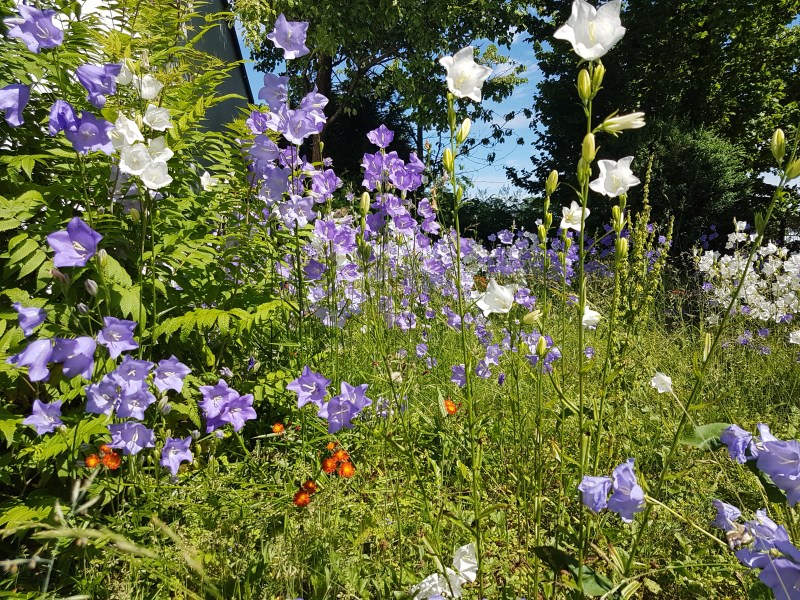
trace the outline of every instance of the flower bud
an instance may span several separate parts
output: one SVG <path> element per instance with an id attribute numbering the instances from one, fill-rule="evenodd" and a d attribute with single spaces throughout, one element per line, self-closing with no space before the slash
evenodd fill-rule
<path id="1" fill-rule="evenodd" d="M 644 112 L 635 112 L 630 114 L 613 116 L 605 119 L 601 126 L 602 131 L 615 135 L 624 130 L 635 129 L 641 128 L 645 126 L 644 116 Z"/>
<path id="2" fill-rule="evenodd" d="M 96 255 L 98 263 L 101 268 L 105 268 L 107 264 L 108 259 L 108 255 L 106 249 L 100 249 Z"/>
<path id="3" fill-rule="evenodd" d="M 773 156 L 780 165 L 785 155 L 785 136 L 783 131 L 779 128 L 774 133 L 771 140 L 771 149 Z"/>
<path id="4" fill-rule="evenodd" d="M 549 196 L 553 194 L 556 190 L 558 186 L 559 180 L 558 173 L 556 170 L 552 170 L 548 176 L 546 182 L 546 194 Z"/>
<path id="5" fill-rule="evenodd" d="M 98 290 L 98 285 L 95 280 L 90 279 L 84 280 L 84 286 L 87 292 L 93 297 L 97 296 Z"/>
<path id="6" fill-rule="evenodd" d="M 129 213 L 129 215 L 134 223 L 138 223 L 141 219 L 141 215 L 139 210 L 135 208 L 130 208 Z"/>
<path id="7" fill-rule="evenodd" d="M 577 175 L 580 182 L 585 181 L 589 179 L 591 175 L 591 168 L 589 163 L 582 158 L 578 162 Z"/>
<path id="8" fill-rule="evenodd" d="M 444 168 L 446 172 L 451 173 L 454 171 L 454 160 L 453 153 L 449 147 L 444 150 L 442 161 Z"/>
<path id="9" fill-rule="evenodd" d="M 456 141 L 459 145 L 463 143 L 466 139 L 469 134 L 471 127 L 471 121 L 469 118 L 465 118 L 458 130 L 456 134 Z"/>
<path id="10" fill-rule="evenodd" d="M 536 353 L 540 358 L 544 358 L 548 353 L 548 349 L 547 342 L 544 336 L 540 336 L 537 342 L 536 347 Z"/>
<path id="11" fill-rule="evenodd" d="M 622 259 L 626 258 L 628 253 L 628 238 L 618 238 L 615 242 L 616 249 L 618 256 Z"/>
<path id="12" fill-rule="evenodd" d="M 537 309 L 533 311 L 526 314 L 523 318 L 523 323 L 527 325 L 534 325 L 540 319 L 542 315 L 542 311 Z"/>
<path id="13" fill-rule="evenodd" d="M 797 178 L 800 174 L 800 159 L 796 159 L 791 163 L 787 166 L 785 173 L 787 181 Z"/>
<path id="14" fill-rule="evenodd" d="M 89 308 L 86 304 L 82 303 L 77 303 L 76 308 L 79 313 L 80 314 L 86 316 L 89 312 Z"/>
<path id="15" fill-rule="evenodd" d="M 68 275 L 62 272 L 58 268 L 53 268 L 49 273 L 60 282 L 65 285 L 70 285 L 70 279 Z"/>
<path id="16" fill-rule="evenodd" d="M 599 61 L 595 66 L 592 77 L 592 94 L 595 95 L 597 94 L 601 87 L 605 72 L 606 72 L 605 68 Z"/>
<path id="17" fill-rule="evenodd" d="M 590 163 L 595 159 L 596 153 L 595 138 L 593 134 L 587 133 L 582 143 L 582 158 L 586 163 Z"/>
<path id="18" fill-rule="evenodd" d="M 463 198 L 464 191 L 463 187 L 459 185 L 456 189 L 455 194 L 455 198 L 456 204 L 460 204 Z"/>
<path id="19" fill-rule="evenodd" d="M 544 243 L 546 240 L 546 229 L 543 223 L 538 226 L 538 237 L 540 242 Z"/>
<path id="20" fill-rule="evenodd" d="M 588 102 L 592 97 L 592 88 L 590 75 L 586 69 L 583 69 L 579 72 L 577 85 L 579 96 L 584 103 Z"/>
<path id="21" fill-rule="evenodd" d="M 360 211 L 362 215 L 366 216 L 369 212 L 371 203 L 369 193 L 365 191 L 362 194 L 360 198 Z"/>

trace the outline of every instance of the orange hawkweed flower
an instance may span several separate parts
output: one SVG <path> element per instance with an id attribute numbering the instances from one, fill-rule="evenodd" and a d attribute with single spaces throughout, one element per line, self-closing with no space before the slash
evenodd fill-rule
<path id="1" fill-rule="evenodd" d="M 305 482 L 301 485 L 302 489 L 310 494 L 315 494 L 318 490 L 318 485 L 313 480 L 309 480 Z"/>
<path id="2" fill-rule="evenodd" d="M 352 478 L 355 474 L 355 468 L 353 464 L 349 461 L 345 461 L 339 466 L 338 473 L 340 477 L 345 478 Z"/>
<path id="3" fill-rule="evenodd" d="M 283 434 L 285 431 L 285 427 L 281 422 L 280 424 L 279 422 L 272 425 L 272 432 L 275 434 Z"/>
<path id="4" fill-rule="evenodd" d="M 444 400 L 444 404 L 446 412 L 450 415 L 455 414 L 458 410 L 458 406 L 452 399 L 448 398 Z"/>
<path id="5" fill-rule="evenodd" d="M 341 448 L 333 454 L 333 458 L 338 462 L 343 462 L 348 461 L 350 457 L 347 451 Z"/>
<path id="6" fill-rule="evenodd" d="M 103 444 L 99 446 L 99 451 L 106 454 L 113 452 L 113 450 L 110 446 L 106 444 Z"/>
<path id="7" fill-rule="evenodd" d="M 102 457 L 102 464 L 111 470 L 115 470 L 118 469 L 121 463 L 121 456 L 113 451 L 111 451 Z"/>
<path id="8" fill-rule="evenodd" d="M 328 451 L 332 451 L 336 448 L 337 444 L 336 442 L 332 441 L 326 445 L 326 447 Z"/>
<path id="9" fill-rule="evenodd" d="M 306 506 L 310 503 L 311 499 L 310 493 L 302 489 L 297 491 L 294 495 L 293 500 L 294 505 L 301 508 Z"/>
<path id="10" fill-rule="evenodd" d="M 337 467 L 337 462 L 333 457 L 323 459 L 322 464 L 322 470 L 327 474 L 331 474 L 335 472 Z"/>
<path id="11" fill-rule="evenodd" d="M 91 454 L 85 458 L 85 466 L 92 469 L 96 467 L 100 464 L 100 458 L 95 454 Z"/>

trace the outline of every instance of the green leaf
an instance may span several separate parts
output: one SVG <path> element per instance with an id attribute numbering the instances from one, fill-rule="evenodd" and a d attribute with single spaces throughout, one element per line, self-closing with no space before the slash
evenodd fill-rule
<path id="1" fill-rule="evenodd" d="M 721 433 L 732 425 L 725 423 L 711 423 L 697 426 L 686 432 L 680 441 L 685 445 L 691 446 L 704 450 L 714 450 L 722 446 L 720 439 Z"/>

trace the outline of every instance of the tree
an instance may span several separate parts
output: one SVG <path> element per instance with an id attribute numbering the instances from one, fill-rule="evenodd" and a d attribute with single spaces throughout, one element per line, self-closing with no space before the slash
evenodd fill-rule
<path id="1" fill-rule="evenodd" d="M 235 5 L 236 13 L 243 23 L 247 41 L 253 47 L 259 70 L 274 70 L 283 56 L 264 40 L 263 23 L 272 23 L 281 12 L 290 20 L 302 20 L 310 23 L 307 45 L 312 51 L 310 55 L 287 63 L 287 71 L 303 82 L 303 89 L 307 91 L 316 86 L 319 92 L 329 97 L 336 95 L 337 102 L 325 111 L 329 120 L 320 137 L 324 143 L 330 125 L 346 110 L 353 111 L 366 96 L 394 104 L 397 110 L 406 114 L 417 130 L 417 153 L 422 156 L 422 130 L 428 128 L 442 129 L 446 126 L 443 71 L 436 62 L 439 57 L 453 53 L 473 40 L 490 39 L 509 47 L 515 27 L 521 24 L 525 14 L 526 3 L 520 0 L 501 3 L 488 0 L 355 0 L 344 2 L 337 0 L 238 0 Z M 484 97 L 497 100 L 508 97 L 520 80 L 517 69 L 507 74 L 492 78 L 484 87 Z M 492 44 L 482 52 L 482 60 L 492 65 L 508 62 Z M 479 104 L 464 102 L 472 119 L 490 120 L 493 115 Z"/>
<path id="2" fill-rule="evenodd" d="M 742 189 L 739 182 L 707 170 L 730 169 L 730 161 L 724 164 L 694 161 L 692 152 L 673 152 L 660 141 L 673 137 L 689 144 L 688 136 L 699 136 L 695 149 L 709 148 L 710 136 L 729 141 L 741 168 L 752 179 L 772 166 L 768 141 L 775 127 L 796 124 L 799 114 L 800 83 L 798 79 L 800 28 L 790 24 L 800 11 L 800 0 L 776 0 L 766 3 L 740 0 L 628 0 L 621 18 L 628 31 L 619 44 L 602 59 L 607 70 L 604 86 L 594 104 L 595 124 L 616 109 L 623 111 L 644 110 L 648 126 L 635 136 L 628 132 L 616 140 L 602 136 L 600 158 L 615 158 L 635 154 L 643 146 L 666 154 L 654 166 L 653 181 L 680 176 L 686 184 L 709 177 L 733 186 L 724 190 L 715 188 L 721 195 L 698 204 L 671 198 L 666 206 L 680 219 L 679 210 L 701 213 L 716 200 L 728 206 L 731 193 Z M 539 191 L 549 170 L 573 173 L 586 125 L 573 85 L 577 72 L 577 59 L 568 44 L 552 39 L 552 33 L 569 16 L 571 0 L 540 0 L 527 23 L 544 77 L 534 103 L 537 152 L 532 158 L 533 170 L 517 172 L 508 168 L 510 178 L 521 187 Z M 637 163 L 642 170 L 646 163 L 641 159 Z"/>

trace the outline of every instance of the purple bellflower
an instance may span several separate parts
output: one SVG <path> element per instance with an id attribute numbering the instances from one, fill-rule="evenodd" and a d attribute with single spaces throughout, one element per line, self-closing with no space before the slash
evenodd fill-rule
<path id="1" fill-rule="evenodd" d="M 284 60 L 290 60 L 303 56 L 309 53 L 309 49 L 305 46 L 307 31 L 309 24 L 306 22 L 301 22 L 287 21 L 284 15 L 280 14 L 276 21 L 273 31 L 267 35 L 267 39 L 273 42 L 276 47 L 284 50 Z"/>
<path id="2" fill-rule="evenodd" d="M 53 260 L 55 267 L 84 266 L 96 253 L 98 242 L 102 239 L 101 235 L 92 229 L 79 217 L 74 217 L 67 226 L 66 230 L 59 231 L 52 233 L 47 236 L 48 243 L 55 253 Z"/>
<path id="3" fill-rule="evenodd" d="M 327 387 L 332 381 L 318 373 L 311 371 L 309 367 L 305 366 L 301 372 L 301 376 L 296 379 L 287 385 L 287 389 L 296 393 L 298 397 L 297 408 L 301 408 L 310 402 L 315 404 L 318 408 L 322 408 L 327 391 Z"/>
<path id="4" fill-rule="evenodd" d="M 137 325 L 135 321 L 119 319 L 114 317 L 107 316 L 103 318 L 105 325 L 97 335 L 97 341 L 101 344 L 107 347 L 111 358 L 117 359 L 123 351 L 136 349 L 140 345 L 133 339 L 133 333 Z"/>
<path id="5" fill-rule="evenodd" d="M 92 338 L 87 336 L 84 336 L 72 339 L 66 339 L 56 338 L 51 360 L 57 363 L 62 363 L 62 371 L 65 376 L 71 378 L 80 375 L 87 379 L 91 379 L 94 366 L 94 354 L 96 347 L 96 341 Z"/>
<path id="6" fill-rule="evenodd" d="M 578 490 L 582 493 L 582 503 L 594 513 L 599 513 L 608 506 L 608 495 L 611 489 L 612 481 L 610 477 L 606 476 L 590 476 L 586 475 L 578 486 Z"/>
<path id="7" fill-rule="evenodd" d="M 120 401 L 120 396 L 118 384 L 111 376 L 107 375 L 99 382 L 84 387 L 87 397 L 86 412 L 96 414 L 101 414 L 110 415 Z"/>
<path id="8" fill-rule="evenodd" d="M 372 400 L 365 396 L 368 385 L 353 386 L 345 382 L 341 382 L 341 394 L 334 397 L 319 409 L 317 416 L 328 420 L 328 433 L 335 433 L 344 428 L 353 428 L 351 421 L 363 408 L 372 404 Z"/>
<path id="9" fill-rule="evenodd" d="M 143 388 L 145 380 L 155 364 L 149 361 L 133 359 L 130 355 L 125 355 L 121 363 L 110 375 L 113 380 L 122 388 L 122 393 L 133 393 Z"/>
<path id="10" fill-rule="evenodd" d="M 240 431 L 243 427 L 246 421 L 254 419 L 258 416 L 252 406 L 254 398 L 252 394 L 248 394 L 229 400 L 225 405 L 224 410 L 219 414 L 219 419 L 224 422 L 230 423 L 236 432 Z"/>
<path id="11" fill-rule="evenodd" d="M 3 21 L 9 27 L 8 36 L 20 39 L 32 53 L 39 53 L 41 49 L 53 48 L 59 46 L 63 41 L 65 33 L 54 24 L 53 19 L 57 12 L 53 10 L 40 10 L 32 6 L 18 4 L 19 17 L 8 18 Z"/>
<path id="12" fill-rule="evenodd" d="M 21 367 L 28 367 L 28 377 L 31 382 L 42 381 L 49 379 L 50 373 L 46 365 L 51 361 L 53 352 L 53 344 L 51 340 L 47 339 L 40 339 L 32 342 L 21 352 L 8 358 L 5 362 Z"/>
<path id="13" fill-rule="evenodd" d="M 23 425 L 29 425 L 35 428 L 37 435 L 41 435 L 55 431 L 55 429 L 63 424 L 61 420 L 61 409 L 62 401 L 60 400 L 47 404 L 35 399 L 33 405 L 31 415 L 22 421 Z"/>
<path id="14" fill-rule="evenodd" d="M 18 313 L 19 325 L 26 337 L 30 335 L 34 329 L 44 322 L 46 318 L 46 312 L 44 309 L 32 307 L 27 308 L 23 307 L 20 303 L 16 302 L 12 306 Z"/>
<path id="15" fill-rule="evenodd" d="M 183 383 L 184 378 L 191 372 L 191 369 L 181 362 L 174 355 L 167 359 L 161 360 L 158 365 L 154 374 L 153 382 L 157 388 L 162 393 L 169 389 L 171 389 L 179 393 L 182 391 Z"/>
<path id="16" fill-rule="evenodd" d="M 86 154 L 91 151 L 100 151 L 110 156 L 114 150 L 110 135 L 115 126 L 105 119 L 99 118 L 88 112 L 82 111 L 76 122 L 77 127 L 69 128 L 65 128 L 65 135 L 72 144 L 74 149 L 79 153 Z"/>
<path id="17" fill-rule="evenodd" d="M 156 401 L 155 396 L 150 392 L 142 387 L 131 391 L 124 390 L 116 410 L 116 417 L 131 418 L 138 420 L 144 420 L 144 413 L 147 408 Z"/>
<path id="18" fill-rule="evenodd" d="M 750 445 L 753 438 L 753 435 L 734 424 L 723 431 L 720 437 L 721 442 L 727 447 L 731 459 L 743 464 L 747 461 L 746 451 Z"/>
<path id="19" fill-rule="evenodd" d="M 633 515 L 645 509 L 643 489 L 638 485 L 633 468 L 634 459 L 630 457 L 627 461 L 617 466 L 612 473 L 612 483 L 613 491 L 608 503 L 608 508 L 619 515 L 624 522 L 629 523 L 633 521 Z"/>
<path id="20" fill-rule="evenodd" d="M 168 468 L 173 476 L 176 476 L 181 462 L 186 461 L 191 463 L 193 460 L 193 455 L 190 449 L 192 439 L 190 435 L 185 438 L 167 438 L 166 442 L 162 450 L 160 464 Z"/>
<path id="21" fill-rule="evenodd" d="M 57 135 L 60 131 L 69 130 L 77 130 L 79 124 L 77 116 L 72 106 L 66 101 L 60 99 L 55 101 L 50 111 L 49 124 L 48 131 L 51 136 Z"/>
<path id="22" fill-rule="evenodd" d="M 741 516 L 741 512 L 738 508 L 717 499 L 713 499 L 712 504 L 717 510 L 717 514 L 713 525 L 726 532 L 733 530 L 737 526 L 734 522 Z"/>
<path id="23" fill-rule="evenodd" d="M 370 142 L 382 149 L 387 148 L 393 140 L 394 136 L 394 132 L 390 130 L 382 123 L 378 128 L 367 133 L 367 137 Z"/>
<path id="24" fill-rule="evenodd" d="M 0 89 L 0 111 L 3 111 L 7 122 L 11 127 L 18 127 L 24 123 L 24 119 L 22 113 L 30 98 L 30 89 L 27 85 L 17 84 L 12 84 Z"/>
<path id="25" fill-rule="evenodd" d="M 97 108 L 104 108 L 107 99 L 106 96 L 116 94 L 116 76 L 121 72 L 121 64 L 108 63 L 101 66 L 90 64 L 84 64 L 76 69 L 76 75 L 80 83 L 88 92 L 88 101 Z"/>
<path id="26" fill-rule="evenodd" d="M 112 436 L 112 440 L 108 445 L 113 448 L 122 449 L 125 455 L 135 455 L 145 448 L 154 447 L 154 432 L 140 423 L 128 422 L 119 424 L 113 424 L 109 425 L 109 430 Z"/>
<path id="27" fill-rule="evenodd" d="M 264 76 L 264 84 L 258 94 L 259 99 L 264 100 L 269 107 L 271 111 L 277 110 L 281 106 L 286 104 L 288 100 L 288 76 L 279 76 L 272 73 L 266 73 Z"/>
<path id="28" fill-rule="evenodd" d="M 768 475 L 775 485 L 786 493 L 789 506 L 794 506 L 800 499 L 800 442 L 793 440 L 789 441 L 768 441 L 763 444 L 763 449 L 759 453 L 756 464 L 759 470 Z"/>

